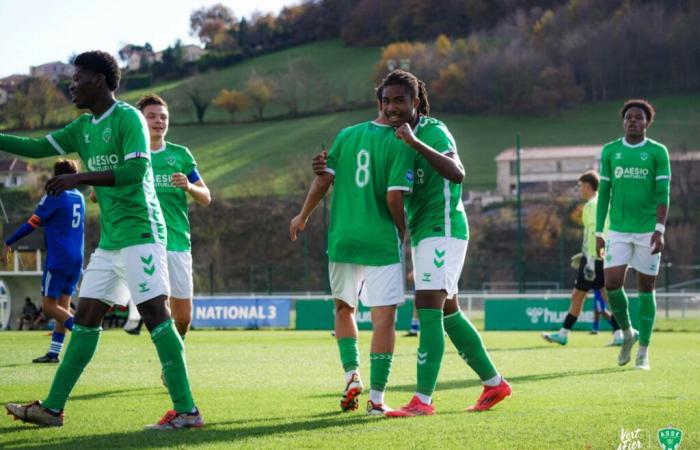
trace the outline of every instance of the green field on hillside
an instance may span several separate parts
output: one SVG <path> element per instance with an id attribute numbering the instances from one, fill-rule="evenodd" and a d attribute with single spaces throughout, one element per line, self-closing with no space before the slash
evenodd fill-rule
<path id="1" fill-rule="evenodd" d="M 148 335 L 130 336 L 118 330 L 104 331 L 99 348 L 66 406 L 64 428 L 41 429 L 0 416 L 0 448 L 19 449 L 176 448 L 180 449 L 267 448 L 383 448 L 600 449 L 620 448 L 622 431 L 637 431 L 642 448 L 659 448 L 656 431 L 671 424 L 684 432 L 681 449 L 700 448 L 700 394 L 693 387 L 700 369 L 698 333 L 655 333 L 650 353 L 652 370 L 647 372 L 616 366 L 617 349 L 604 347 L 610 336 L 575 333 L 566 347 L 547 345 L 536 332 L 487 332 L 482 335 L 498 368 L 514 387 L 512 396 L 485 413 L 468 413 L 463 410 L 481 394 L 481 384 L 448 341 L 434 399 L 436 416 L 400 419 L 366 416 L 362 410 L 340 414 L 337 402 L 344 385 L 335 339 L 327 332 L 267 331 L 193 331 L 185 341 L 194 397 L 207 423 L 203 429 L 168 432 L 144 432 L 141 426 L 157 421 L 171 404 L 160 381 L 158 360 Z M 33 365 L 29 361 L 47 349 L 48 338 L 44 332 L 4 332 L 0 341 L 0 401 L 28 401 L 45 396 L 56 366 Z M 386 402 L 395 409 L 408 401 L 415 389 L 416 338 L 398 338 Z M 361 372 L 365 381 L 369 382 L 369 332 L 360 334 Z M 359 397 L 363 407 L 367 395 Z"/>
<path id="2" fill-rule="evenodd" d="M 346 126 L 375 117 L 372 109 L 290 120 L 234 125 L 172 126 L 170 138 L 190 147 L 197 158 L 205 178 L 222 196 L 245 196 L 253 194 L 298 195 L 307 187 L 312 177 L 308 162 L 324 143 L 328 147 L 339 130 Z M 494 188 L 496 173 L 495 156 L 504 149 L 515 145 L 515 135 L 520 132 L 522 146 L 600 145 L 621 136 L 621 121 L 617 114 L 621 101 L 582 105 L 557 117 L 481 115 L 445 115 L 436 113 L 437 117 L 445 121 L 455 137 L 466 170 L 465 189 Z M 658 108 L 658 117 L 649 132 L 649 136 L 666 144 L 671 151 L 700 149 L 694 142 L 700 131 L 700 95 L 695 96 L 651 98 Z"/>
<path id="3" fill-rule="evenodd" d="M 253 70 L 259 75 L 274 76 L 285 72 L 289 61 L 305 57 L 317 71 L 319 84 L 308 96 L 302 96 L 300 111 L 317 110 L 328 100 L 338 103 L 344 101 L 365 103 L 373 99 L 372 91 L 374 67 L 380 56 L 380 48 L 359 48 L 345 47 L 338 39 L 304 45 L 254 58 L 221 70 L 211 70 L 194 79 L 186 79 L 157 85 L 150 89 L 124 92 L 123 100 L 135 103 L 143 93 L 155 91 L 162 95 L 168 101 L 174 121 L 179 123 L 196 121 L 196 116 L 188 93 L 196 88 L 202 96 L 213 97 L 223 89 L 230 89 L 244 90 L 246 81 Z M 205 121 L 227 121 L 231 118 L 226 112 L 212 105 L 206 112 Z M 269 117 L 286 114 L 288 110 L 277 102 L 277 96 L 263 114 Z M 253 108 L 236 114 L 236 120 L 250 120 L 253 116 Z"/>
<path id="4" fill-rule="evenodd" d="M 328 148 L 339 131 L 346 126 L 376 117 L 373 109 L 353 111 L 286 120 L 278 120 L 238 124 L 173 125 L 169 135 L 170 140 L 190 147 L 197 160 L 204 178 L 213 188 L 216 196 L 228 198 L 255 195 L 302 195 L 311 181 L 310 160 L 324 145 Z M 621 136 L 621 121 L 617 113 L 621 101 L 581 105 L 558 116 L 454 115 L 435 113 L 436 117 L 445 121 L 455 137 L 461 157 L 467 172 L 464 184 L 465 189 L 490 189 L 495 187 L 496 167 L 494 159 L 499 152 L 515 145 L 515 135 L 520 132 L 522 147 L 569 145 L 600 145 Z M 670 151 L 700 151 L 695 141 L 700 134 L 700 95 L 659 97 L 649 99 L 657 106 L 658 116 L 647 135 L 666 144 Z M 22 134 L 40 136 L 46 132 L 36 131 Z"/>

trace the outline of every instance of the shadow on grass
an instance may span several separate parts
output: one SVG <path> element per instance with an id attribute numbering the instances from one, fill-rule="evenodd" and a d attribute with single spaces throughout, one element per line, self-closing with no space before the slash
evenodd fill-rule
<path id="1" fill-rule="evenodd" d="M 543 344 L 545 345 L 534 346 L 528 347 L 494 348 L 489 348 L 486 350 L 490 353 L 491 352 L 513 352 L 522 351 L 541 350 L 547 348 L 552 345 Z"/>
<path id="2" fill-rule="evenodd" d="M 138 396 L 161 395 L 167 395 L 167 391 L 164 391 L 163 388 L 153 387 L 147 387 L 149 388 L 126 389 L 120 389 L 101 391 L 92 393 L 77 395 L 69 397 L 69 402 L 75 400 L 92 400 L 100 398 L 113 397 L 129 397 Z"/>
<path id="3" fill-rule="evenodd" d="M 593 375 L 599 375 L 619 372 L 627 370 L 625 367 L 609 367 L 611 368 L 545 373 L 518 376 L 506 376 L 507 381 L 512 385 L 520 384 L 530 382 L 535 382 L 553 379 Z M 437 388 L 438 391 L 445 391 L 477 387 L 482 387 L 482 382 L 470 374 L 470 378 L 461 380 L 438 381 Z M 416 384 L 392 385 L 391 381 L 387 387 L 387 391 L 398 392 L 415 392 Z M 340 398 L 340 394 L 335 392 L 310 396 L 310 398 L 329 398 L 336 397 Z"/>
<path id="4" fill-rule="evenodd" d="M 249 425 L 256 420 L 249 421 L 233 428 L 221 428 L 233 424 L 238 424 L 243 421 L 227 421 L 207 423 L 203 428 L 196 430 L 181 430 L 166 432 L 141 430 L 137 431 L 123 431 L 107 434 L 76 437 L 65 437 L 57 436 L 50 445 L 51 450 L 63 449 L 70 450 L 76 449 L 117 448 L 132 449 L 153 448 L 180 448 L 197 445 L 223 443 L 227 442 L 232 444 L 250 438 L 275 436 L 306 431 L 314 431 L 328 428 L 349 426 L 372 422 L 373 418 L 365 416 L 346 416 L 343 421 L 333 417 L 316 419 L 312 416 L 295 421 L 263 425 Z M 33 449 L 46 448 L 47 442 L 33 444 L 24 438 L 4 442 L 4 448 L 12 448 Z M 66 421 L 66 427 L 71 427 L 70 423 Z M 27 428 L 21 426 L 20 431 Z"/>
<path id="5" fill-rule="evenodd" d="M 28 362 L 29 363 L 22 363 L 10 364 L 0 365 L 0 369 L 5 368 L 24 367 L 28 367 L 30 366 L 35 367 L 39 366 L 37 364 L 33 364 Z M 45 366 L 47 366 L 54 368 L 58 366 L 55 364 L 48 364 Z"/>

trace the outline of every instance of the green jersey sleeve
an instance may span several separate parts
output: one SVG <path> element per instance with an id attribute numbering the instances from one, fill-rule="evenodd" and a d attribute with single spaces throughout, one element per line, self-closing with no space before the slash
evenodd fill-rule
<path id="1" fill-rule="evenodd" d="M 437 151 L 442 154 L 449 153 L 457 153 L 457 148 L 456 143 L 451 133 L 443 123 L 435 121 L 436 123 L 432 126 L 428 127 L 428 132 L 423 134 L 422 138 L 423 142 Z"/>
<path id="2" fill-rule="evenodd" d="M 197 165 L 196 161 L 189 149 L 185 147 L 183 154 L 183 175 L 188 176 L 196 169 Z"/>
<path id="3" fill-rule="evenodd" d="M 120 131 L 119 135 L 122 141 L 118 147 L 123 153 L 123 157 L 124 161 L 134 158 L 143 158 L 150 159 L 148 127 L 144 117 L 136 109 L 127 109 L 120 122 Z"/>
<path id="4" fill-rule="evenodd" d="M 326 164 L 326 171 L 334 175 L 335 175 L 336 170 L 341 151 L 342 143 L 347 129 L 344 129 L 337 135 L 328 153 Z"/>
<path id="5" fill-rule="evenodd" d="M 598 193 L 598 199 L 596 211 L 596 221 L 595 230 L 596 234 L 603 233 L 606 219 L 608 215 L 608 210 L 610 201 L 611 181 L 611 170 L 608 147 L 607 146 L 603 148 L 601 155 L 600 172 L 600 181 Z"/>
<path id="6" fill-rule="evenodd" d="M 414 178 L 414 169 L 416 152 L 403 143 L 398 141 L 392 150 L 389 160 L 390 165 L 389 169 L 388 186 L 388 190 L 399 190 L 411 192 L 413 190 Z"/>
<path id="7" fill-rule="evenodd" d="M 668 151 L 665 146 L 659 146 L 655 160 L 655 189 L 654 194 L 657 205 L 663 205 L 668 206 L 670 202 L 670 183 L 671 171 Z"/>
<path id="8" fill-rule="evenodd" d="M 83 126 L 83 122 L 86 120 L 90 120 L 85 114 L 72 122 L 62 129 L 54 131 L 46 137 L 49 142 L 59 154 L 63 155 L 74 152 L 81 153 L 82 143 L 90 144 L 89 137 L 84 137 L 82 132 Z"/>

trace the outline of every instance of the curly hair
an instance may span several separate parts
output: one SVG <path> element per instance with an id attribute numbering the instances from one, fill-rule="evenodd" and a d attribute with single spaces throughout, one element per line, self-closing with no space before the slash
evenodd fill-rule
<path id="1" fill-rule="evenodd" d="M 119 86 L 121 75 L 121 71 L 115 58 L 109 53 L 102 51 L 90 51 L 79 54 L 74 61 L 74 66 L 80 67 L 91 71 L 97 74 L 104 74 L 108 88 L 112 91 L 116 91 Z"/>
<path id="2" fill-rule="evenodd" d="M 376 89 L 377 100 L 381 100 L 383 89 L 388 86 L 395 85 L 400 85 L 405 87 L 413 99 L 414 98 L 419 98 L 419 103 L 418 110 L 419 114 L 426 116 L 430 114 L 430 108 L 427 90 L 424 82 L 411 73 L 403 70 L 398 69 L 389 73 L 382 81 Z"/>
<path id="3" fill-rule="evenodd" d="M 626 113 L 630 108 L 637 107 L 643 110 L 645 114 L 648 124 L 647 126 L 650 126 L 654 119 L 656 111 L 654 107 L 651 103 L 646 100 L 642 99 L 630 99 L 625 102 L 620 110 L 620 116 L 624 119 Z"/>

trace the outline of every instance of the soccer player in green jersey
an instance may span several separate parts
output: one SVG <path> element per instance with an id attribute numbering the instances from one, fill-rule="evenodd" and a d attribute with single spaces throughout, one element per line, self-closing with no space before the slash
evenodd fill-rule
<path id="1" fill-rule="evenodd" d="M 486 351 L 478 332 L 462 313 L 457 300 L 458 284 L 467 250 L 468 236 L 467 220 L 461 197 L 464 169 L 459 158 L 455 141 L 445 124 L 429 115 L 428 95 L 424 83 L 408 72 L 397 69 L 386 76 L 379 88 L 383 112 L 398 137 L 415 151 L 415 181 L 413 194 L 405 199 L 410 232 L 414 278 L 416 291 L 415 300 L 420 323 L 419 344 L 417 354 L 417 389 L 411 401 L 399 410 L 386 412 L 387 417 L 396 417 L 435 414 L 432 397 L 444 352 L 446 332 L 457 348 L 461 357 L 476 371 L 484 384 L 484 389 L 476 404 L 470 407 L 471 411 L 487 410 L 511 394 L 511 387 L 499 374 Z"/>
<path id="2" fill-rule="evenodd" d="M 373 331 L 370 354 L 370 397 L 367 403 L 367 414 L 380 416 L 391 409 L 385 405 L 384 393 L 392 365 L 395 337 L 395 320 L 396 306 L 405 302 L 401 257 L 402 244 L 405 233 L 405 219 L 402 195 L 413 187 L 413 153 L 396 140 L 389 125 L 374 121 L 361 123 L 342 130 L 336 138 L 329 153 L 325 172 L 314 180 L 301 211 L 290 223 L 290 238 L 296 240 L 297 232 L 304 229 L 308 218 L 333 183 L 333 189 L 328 240 L 329 274 L 332 294 L 335 300 L 335 334 L 345 375 L 345 387 L 340 404 L 342 411 L 353 410 L 358 407 L 358 397 L 364 388 L 359 373 L 358 331 L 354 317 L 361 291 L 363 303 L 371 308 Z"/>
<path id="3" fill-rule="evenodd" d="M 136 106 L 145 115 L 150 137 L 151 163 L 154 175 L 156 193 L 167 225 L 167 257 L 170 286 L 170 307 L 175 325 L 183 340 L 189 329 L 192 317 L 192 304 L 193 290 L 191 246 L 187 199 L 187 193 L 199 204 L 208 205 L 211 201 L 210 191 L 197 171 L 196 162 L 188 148 L 165 141 L 169 125 L 169 112 L 166 102 L 160 97 L 154 94 L 143 95 Z"/>
<path id="4" fill-rule="evenodd" d="M 445 124 L 429 116 L 429 103 L 424 83 L 408 72 L 397 70 L 387 75 L 377 91 L 382 118 L 395 128 L 395 135 L 404 141 L 414 151 L 415 191 L 406 201 L 412 249 L 415 298 L 420 324 L 417 370 L 418 385 L 414 396 L 408 404 L 399 410 L 385 413 L 390 417 L 434 414 L 432 397 L 444 352 L 445 332 L 457 349 L 460 356 L 478 375 L 484 384 L 484 389 L 476 404 L 468 408 L 471 412 L 489 409 L 511 394 L 511 387 L 499 374 L 490 358 L 476 329 L 462 313 L 457 299 L 458 283 L 466 254 L 468 231 L 466 215 L 461 200 L 461 182 L 464 176 L 464 170 L 457 154 L 456 144 Z M 312 167 L 318 176 L 324 168 L 325 154 L 315 156 Z"/>
<path id="5" fill-rule="evenodd" d="M 603 261 L 596 253 L 596 241 L 595 237 L 596 219 L 596 212 L 598 197 L 598 189 L 600 178 L 596 171 L 587 171 L 579 177 L 578 184 L 581 197 L 586 202 L 583 208 L 582 220 L 584 226 L 583 239 L 580 258 L 577 262 L 577 276 L 571 298 L 571 304 L 567 315 L 559 332 L 555 333 L 543 333 L 542 336 L 546 341 L 563 345 L 568 344 L 568 336 L 578 319 L 589 290 L 601 290 L 603 299 L 607 297 L 603 288 L 605 284 L 604 280 Z M 622 334 L 614 317 L 610 317 L 611 324 L 615 334 L 611 345 L 620 345 L 622 341 Z M 604 307 L 606 301 L 603 300 L 603 314 L 607 314 Z M 598 308 L 597 304 L 593 307 Z"/>
<path id="6" fill-rule="evenodd" d="M 668 152 L 665 146 L 646 137 L 646 132 L 653 122 L 656 109 L 646 100 L 628 100 L 620 110 L 625 133 L 624 137 L 604 145 L 601 156 L 601 178 L 596 224 L 597 250 L 600 254 L 604 249 L 605 282 L 612 312 L 623 330 L 624 339 L 618 358 L 618 365 L 625 365 L 630 361 L 632 346 L 639 339 L 635 368 L 646 370 L 650 369 L 648 352 L 656 313 L 655 286 L 664 240 L 665 225 L 668 210 L 671 172 Z M 627 295 L 624 289 L 624 281 L 628 265 L 638 271 L 639 311 L 639 330 L 633 330 L 630 321 Z M 602 235 L 604 220 L 609 213 L 610 228 L 606 241 Z"/>
<path id="7" fill-rule="evenodd" d="M 155 345 L 174 408 L 148 429 L 165 429 L 201 427 L 204 421 L 196 407 L 190 389 L 183 345 L 166 305 L 169 289 L 166 249 L 166 228 L 155 191 L 150 161 L 147 126 L 140 112 L 127 104 L 116 100 L 113 93 L 119 86 L 120 72 L 116 61 L 109 53 L 95 51 L 79 54 L 74 61 L 75 70 L 70 88 L 72 100 L 78 108 L 90 110 L 92 114 L 83 114 L 66 127 L 40 139 L 32 139 L 0 134 L 0 150 L 22 156 L 37 158 L 77 152 L 88 169 L 86 173 L 58 175 L 49 180 L 46 185 L 47 195 L 56 195 L 80 185 L 95 185 L 101 213 L 101 233 L 99 245 L 91 257 L 83 278 L 79 294 L 80 300 L 75 315 L 73 332 L 63 359 L 56 372 L 48 396 L 43 400 L 24 405 L 11 403 L 6 405 L 7 411 L 17 419 L 44 426 L 62 426 L 64 408 L 70 393 L 96 350 L 101 332 L 101 322 L 109 308 L 115 304 L 125 305 L 130 294 L 137 305 Z"/>

